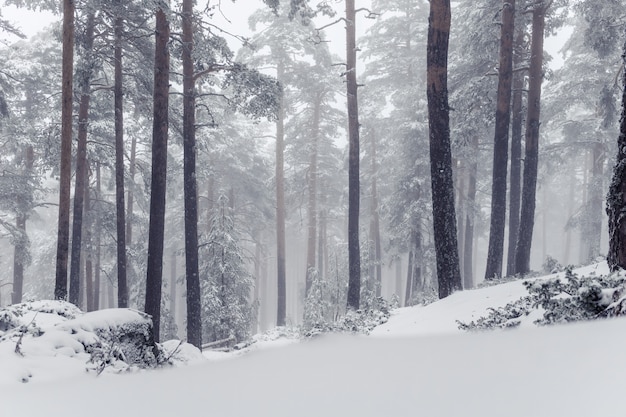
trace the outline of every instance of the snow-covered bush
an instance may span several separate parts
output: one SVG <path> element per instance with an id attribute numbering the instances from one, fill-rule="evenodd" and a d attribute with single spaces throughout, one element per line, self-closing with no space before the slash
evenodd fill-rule
<path id="1" fill-rule="evenodd" d="M 564 274 L 564 279 L 559 277 L 543 280 L 524 281 L 524 284 L 529 294 L 512 303 L 500 308 L 492 308 L 488 315 L 470 323 L 458 322 L 461 330 L 477 330 L 514 327 L 520 324 L 522 320 L 532 312 L 537 310 L 543 313 L 541 317 L 533 322 L 538 325 L 545 325 L 626 315 L 626 275 L 623 271 L 601 276 L 589 276 L 581 277 L 567 269 Z"/>

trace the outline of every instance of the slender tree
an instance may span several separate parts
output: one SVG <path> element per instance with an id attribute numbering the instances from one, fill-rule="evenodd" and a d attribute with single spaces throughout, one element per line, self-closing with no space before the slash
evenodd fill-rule
<path id="1" fill-rule="evenodd" d="M 54 299 L 67 299 L 67 273 L 69 238 L 70 208 L 71 168 L 72 130 L 73 75 L 74 17 L 75 4 L 74 0 L 63 0 L 63 41 L 62 64 L 62 90 L 61 145 L 60 184 L 56 265 Z"/>
<path id="2" fill-rule="evenodd" d="M 359 148 L 359 131 L 357 85 L 356 74 L 356 13 L 354 0 L 346 0 L 346 79 L 347 93 L 349 149 L 348 210 L 348 252 L 349 274 L 347 305 L 349 309 L 358 310 L 360 303 L 361 272 L 359 234 L 360 179 L 359 174 L 360 153 Z"/>
<path id="3" fill-rule="evenodd" d="M 115 130 L 115 174 L 116 196 L 117 267 L 118 291 L 118 308 L 128 307 L 127 266 L 126 245 L 126 233 L 124 175 L 124 130 L 123 107 L 123 92 L 122 88 L 123 78 L 123 70 L 122 39 L 124 27 L 123 8 L 122 0 L 115 0 L 114 38 L 114 98 Z"/>
<path id="4" fill-rule="evenodd" d="M 148 251 L 145 308 L 145 312 L 152 317 L 155 342 L 160 340 L 160 325 L 164 238 L 167 164 L 169 72 L 170 56 L 168 47 L 170 30 L 167 16 L 162 7 L 156 11 L 156 16 L 153 107 L 152 158 L 151 190 Z"/>
<path id="5" fill-rule="evenodd" d="M 283 106 L 283 99 L 281 98 L 279 102 L 278 116 L 276 122 L 276 162 L 275 166 L 276 188 L 276 227 L 277 249 L 277 326 L 285 326 L 286 322 L 286 254 L 285 231 L 285 224 L 286 212 L 285 208 L 284 163 L 284 118 L 285 112 Z M 285 73 L 284 63 L 279 60 L 277 67 L 277 78 L 280 83 L 284 79 Z"/>
<path id="6" fill-rule="evenodd" d="M 202 345 L 202 337 L 201 304 L 198 255 L 198 210 L 196 172 L 196 137 L 195 114 L 195 85 L 193 52 L 194 42 L 193 31 L 194 27 L 193 20 L 193 0 L 183 0 L 182 7 L 182 40 L 183 44 L 182 53 L 183 75 L 183 135 L 184 169 L 185 255 L 186 281 L 187 285 L 187 336 L 188 342 L 201 349 Z"/>
<path id="7" fill-rule="evenodd" d="M 451 18 L 450 0 L 431 0 L 429 22 L 427 49 L 427 91 L 429 118 L 429 130 L 434 231 L 439 297 L 443 298 L 462 288 L 457 244 L 456 217 L 455 212 L 450 137 L 447 74 L 448 43 Z"/>
<path id="8" fill-rule="evenodd" d="M 507 170 L 511 98 L 513 71 L 512 71 L 515 10 L 515 0 L 503 0 L 500 42 L 499 75 L 497 94 L 497 106 L 495 120 L 495 126 L 492 181 L 491 208 L 491 218 L 488 251 L 487 264 L 485 275 L 486 280 L 502 276 L 502 270 L 506 208 Z"/>
<path id="9" fill-rule="evenodd" d="M 530 256 L 534 224 L 536 197 L 536 188 L 538 168 L 538 157 L 541 99 L 541 86 L 543 78 L 543 48 L 546 13 L 553 1 L 540 1 L 534 7 L 532 21 L 531 53 L 529 75 L 528 105 L 525 134 L 525 150 L 521 209 L 520 218 L 520 227 L 516 249 L 516 273 L 524 274 L 530 271 Z"/>
<path id="10" fill-rule="evenodd" d="M 70 274 L 69 301 L 74 304 L 79 305 L 81 257 L 82 245 L 83 215 L 85 190 L 87 182 L 87 139 L 91 93 L 91 82 L 93 75 L 93 47 L 95 23 L 95 11 L 91 10 L 88 13 L 84 36 L 83 55 L 80 72 L 80 81 L 81 93 L 78 120 L 78 138 L 76 162 L 75 190 L 74 197 Z"/>

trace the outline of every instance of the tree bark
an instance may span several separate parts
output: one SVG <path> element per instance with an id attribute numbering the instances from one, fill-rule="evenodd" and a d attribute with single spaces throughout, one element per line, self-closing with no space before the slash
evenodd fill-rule
<path id="1" fill-rule="evenodd" d="M 158 9 L 156 13 L 156 32 L 154 78 L 153 107 L 152 159 L 151 191 L 147 271 L 145 305 L 145 312 L 151 316 L 153 321 L 153 331 L 155 343 L 160 340 L 160 323 L 162 284 L 165 212 L 166 194 L 167 152 L 168 132 L 169 56 L 168 44 L 169 40 L 169 23 L 163 9 Z"/>
<path id="2" fill-rule="evenodd" d="M 624 90 L 622 96 L 622 110 L 620 122 L 620 131 L 618 139 L 618 152 L 612 180 L 607 199 L 607 213 L 609 217 L 609 248 L 607 260 L 610 269 L 613 271 L 626 268 L 626 218 L 623 214 L 626 209 L 626 71 L 622 72 Z M 626 66 L 626 41 L 623 50 L 623 66 Z"/>
<path id="3" fill-rule="evenodd" d="M 63 0 L 63 36 L 62 69 L 61 150 L 60 177 L 57 246 L 54 298 L 60 300 L 67 299 L 67 275 L 69 240 L 71 170 L 72 146 L 72 110 L 73 88 L 73 59 L 74 37 L 74 20 L 75 4 L 74 0 Z"/>
<path id="4" fill-rule="evenodd" d="M 538 170 L 538 148 L 540 121 L 541 87 L 543 76 L 542 70 L 543 58 L 543 47 L 545 23 L 546 5 L 543 3 L 536 6 L 533 12 L 532 25 L 531 56 L 529 73 L 530 79 L 528 97 L 528 105 L 525 136 L 525 151 L 520 228 L 516 250 L 516 273 L 524 274 L 530 272 L 530 257 L 535 215 L 537 174 Z"/>
<path id="5" fill-rule="evenodd" d="M 194 45 L 193 32 L 193 0 L 183 0 L 182 7 L 182 46 L 183 82 L 183 139 L 184 161 L 185 256 L 185 262 L 187 293 L 187 341 L 202 350 L 202 332 L 198 248 L 198 210 L 196 172 L 195 93 L 193 50 Z"/>
<path id="6" fill-rule="evenodd" d="M 91 67 L 93 59 L 92 54 L 94 35 L 95 15 L 93 11 L 89 14 L 85 30 L 84 57 L 83 67 L 81 71 L 81 94 L 78 119 L 78 139 L 76 161 L 76 173 L 73 212 L 70 273 L 69 294 L 69 302 L 79 306 L 81 257 L 82 242 L 82 226 L 84 202 L 87 174 L 87 138 L 89 117 L 90 95 L 90 85 L 93 74 Z"/>
<path id="7" fill-rule="evenodd" d="M 523 103 L 524 71 L 519 70 L 524 61 L 524 37 L 525 33 L 524 29 L 518 28 L 515 42 L 516 50 L 514 54 L 515 66 L 518 70 L 514 75 L 512 99 L 512 112 L 510 170 L 509 205 L 509 227 L 507 265 L 507 276 L 515 275 L 515 258 L 516 248 L 520 225 L 521 183 L 522 147 Z"/>
<path id="8" fill-rule="evenodd" d="M 101 273 L 101 232 L 102 228 L 101 223 L 101 212 L 100 208 L 101 198 L 101 176 L 100 163 L 96 163 L 96 204 L 95 217 L 96 221 L 95 226 L 95 231 L 96 237 L 95 244 L 94 289 L 94 310 L 100 309 L 100 297 L 101 281 L 100 277 Z"/>
<path id="9" fill-rule="evenodd" d="M 358 310 L 360 305 L 361 270 L 360 261 L 359 225 L 360 188 L 359 169 L 360 158 L 359 141 L 358 98 L 357 94 L 356 65 L 356 16 L 354 0 L 346 0 L 346 74 L 348 121 L 349 151 L 348 208 L 348 253 L 349 275 L 347 303 L 348 309 Z"/>
<path id="10" fill-rule="evenodd" d="M 93 273 L 93 242 L 92 238 L 93 218 L 93 214 L 91 196 L 89 184 L 89 171 L 88 169 L 87 184 L 85 188 L 85 196 L 84 200 L 85 210 L 85 216 L 86 220 L 85 225 L 85 272 L 86 294 L 86 301 L 87 311 L 94 311 L 95 309 Z"/>
<path id="11" fill-rule="evenodd" d="M 435 243 L 439 297 L 443 298 L 462 288 L 458 252 L 451 155 L 447 82 L 447 65 L 448 45 L 451 15 L 449 0 L 431 0 L 429 22 L 427 49 L 427 92 L 429 119 L 429 130 L 434 236 Z"/>
<path id="12" fill-rule="evenodd" d="M 126 234 L 124 175 L 124 133 L 123 108 L 122 71 L 123 67 L 122 58 L 122 40 L 124 21 L 120 10 L 122 5 L 121 0 L 116 0 L 116 16 L 114 24 L 114 91 L 115 123 L 115 153 L 116 157 L 115 164 L 116 197 L 117 267 L 118 291 L 118 308 L 128 308 L 127 264 L 126 247 Z"/>
<path id="13" fill-rule="evenodd" d="M 465 233 L 464 236 L 465 241 L 463 255 L 463 289 L 469 289 L 474 286 L 473 273 L 474 229 L 476 206 L 477 180 L 478 168 L 477 162 L 478 152 L 478 136 L 472 137 L 472 147 L 475 155 L 469 169 L 468 178 L 468 187 L 466 207 Z"/>
<path id="14" fill-rule="evenodd" d="M 511 99 L 513 50 L 515 0 L 503 0 L 499 66 L 499 77 L 497 93 L 497 106 L 495 120 L 492 191 L 491 200 L 491 216 L 487 263 L 485 277 L 487 279 L 499 278 L 502 274 L 502 269 L 506 212 L 507 167 L 508 161 L 508 147 Z"/>
<path id="15" fill-rule="evenodd" d="M 286 215 L 285 210 L 284 179 L 284 114 L 283 101 L 281 97 L 279 104 L 279 108 L 278 117 L 276 123 L 276 167 L 275 171 L 276 183 L 276 222 L 277 244 L 277 326 L 286 326 L 286 254 L 285 231 L 285 219 Z M 284 63 L 279 61 L 277 67 L 277 78 L 280 83 L 284 80 Z"/>
<path id="16" fill-rule="evenodd" d="M 127 194 L 128 194 L 126 216 L 126 242 L 128 246 L 132 245 L 133 229 L 134 194 L 133 190 L 134 186 L 134 182 L 136 170 L 136 138 L 137 137 L 133 136 L 131 142 L 131 146 L 129 162 L 129 173 L 130 185 Z"/>

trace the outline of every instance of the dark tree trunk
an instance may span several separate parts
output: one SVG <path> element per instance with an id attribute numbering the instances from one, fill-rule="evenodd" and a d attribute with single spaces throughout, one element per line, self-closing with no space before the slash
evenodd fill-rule
<path id="1" fill-rule="evenodd" d="M 472 137 L 472 148 L 475 155 L 469 169 L 468 178 L 468 186 L 466 208 L 465 232 L 464 237 L 465 241 L 464 245 L 463 272 L 463 288 L 468 289 L 472 288 L 474 284 L 473 276 L 474 228 L 476 208 L 477 177 L 478 169 L 477 161 L 478 153 L 478 136 Z"/>
<path id="2" fill-rule="evenodd" d="M 28 237 L 26 229 L 26 225 L 29 214 L 29 207 L 24 195 L 18 193 L 17 204 L 18 209 L 16 215 L 16 229 L 18 234 L 14 247 L 13 272 L 13 282 L 11 298 L 13 304 L 22 303 L 24 276 L 24 272 L 28 257 Z M 28 180 L 33 175 L 34 157 L 34 151 L 32 145 L 28 145 L 23 150 L 23 162 L 24 166 L 22 175 Z"/>
<path id="3" fill-rule="evenodd" d="M 94 12 L 91 12 L 88 17 L 85 33 L 84 48 L 84 62 L 81 71 L 81 94 L 78 119 L 78 139 L 76 161 L 76 173 L 73 212 L 71 257 L 69 291 L 69 302 L 79 306 L 81 257 L 82 242 L 82 229 L 83 211 L 87 174 L 87 140 L 90 98 L 90 84 L 93 73 L 91 69 L 94 34 L 95 18 Z"/>
<path id="4" fill-rule="evenodd" d="M 622 97 L 622 111 L 620 123 L 620 133 L 618 139 L 618 152 L 612 180 L 607 198 L 607 212 L 609 219 L 608 227 L 609 231 L 609 248 L 607 260 L 610 269 L 613 271 L 626 268 L 626 218 L 623 214 L 626 209 L 626 71 L 622 72 L 624 90 Z M 626 65 L 626 42 L 624 45 L 623 65 Z"/>
<path id="5" fill-rule="evenodd" d="M 317 168 L 319 137 L 320 114 L 322 94 L 318 93 L 314 102 L 313 115 L 312 140 L 310 154 L 308 186 L 308 225 L 307 248 L 307 258 L 305 288 L 305 300 L 308 296 L 313 282 L 313 276 L 316 266 L 316 246 L 317 224 Z"/>
<path id="6" fill-rule="evenodd" d="M 530 257 L 535 213 L 537 176 L 538 168 L 538 146 L 540 122 L 541 87 L 543 75 L 542 71 L 543 57 L 543 47 L 546 7 L 543 3 L 536 6 L 533 12 L 532 27 L 531 53 L 529 75 L 528 109 L 525 136 L 525 151 L 521 210 L 520 217 L 520 227 L 516 251 L 516 273 L 524 274 L 530 271 Z"/>
<path id="7" fill-rule="evenodd" d="M 74 18 L 75 4 L 74 0 L 63 0 L 63 39 L 62 68 L 61 151 L 58 225 L 55 283 L 54 298 L 62 300 L 67 299 L 67 275 L 69 240 L 70 206 L 72 139 L 72 123 L 73 71 L 74 25 Z"/>
<path id="8" fill-rule="evenodd" d="M 124 308 L 128 307 L 127 267 L 126 246 L 126 230 L 124 184 L 124 136 L 122 74 L 122 38 L 124 21 L 121 15 L 121 0 L 116 0 L 117 14 L 114 25 L 114 44 L 114 96 L 115 118 L 115 152 L 116 156 L 115 167 L 116 194 L 117 258 L 118 300 L 118 308 Z"/>
<path id="9" fill-rule="evenodd" d="M 413 277 L 413 272 L 414 252 L 412 248 L 408 254 L 408 259 L 407 272 L 406 283 L 404 303 L 405 306 L 411 306 L 412 291 Z"/>
<path id="10" fill-rule="evenodd" d="M 177 259 L 176 250 L 172 250 L 170 257 L 170 290 L 169 299 L 170 303 L 169 307 L 171 316 L 174 323 L 176 323 L 177 313 Z"/>
<path id="11" fill-rule="evenodd" d="M 516 53 L 514 53 L 515 67 L 517 70 L 514 75 L 512 99 L 512 115 L 511 138 L 509 205 L 509 229 L 508 244 L 507 267 L 507 276 L 515 275 L 515 255 L 520 223 L 521 187 L 522 143 L 523 109 L 524 72 L 519 69 L 523 65 L 525 48 L 524 45 L 524 29 L 520 28 L 517 31 L 515 45 Z"/>
<path id="12" fill-rule="evenodd" d="M 126 242 L 129 247 L 132 244 L 133 226 L 134 194 L 133 190 L 134 186 L 134 182 L 136 170 L 136 137 L 133 136 L 131 142 L 131 146 L 129 162 L 129 173 L 130 185 L 128 188 L 128 195 L 126 215 Z"/>
<path id="13" fill-rule="evenodd" d="M 438 281 L 439 297 L 443 298 L 462 288 L 459 265 L 453 183 L 449 123 L 449 112 L 447 82 L 447 65 L 448 45 L 451 15 L 449 0 L 430 0 L 430 11 L 427 50 L 427 91 L 429 118 L 429 131 L 434 233 Z"/>
<path id="14" fill-rule="evenodd" d="M 185 248 L 185 262 L 187 293 L 187 336 L 188 342 L 201 349 L 202 345 L 201 301 L 200 292 L 198 249 L 198 214 L 196 168 L 195 102 L 195 87 L 193 53 L 194 42 L 193 37 L 193 0 L 183 0 L 182 7 L 182 37 L 183 45 L 182 52 L 183 74 L 183 133 L 184 167 Z"/>
<path id="15" fill-rule="evenodd" d="M 360 303 L 360 289 L 361 285 L 360 268 L 359 219 L 360 191 L 359 166 L 360 160 L 358 106 L 356 71 L 356 37 L 355 33 L 356 23 L 355 0 L 346 0 L 346 74 L 347 96 L 349 149 L 348 210 L 348 253 L 349 275 L 347 303 L 347 309 L 358 310 Z"/>
<path id="16" fill-rule="evenodd" d="M 514 30 L 515 0 L 503 0 L 499 66 L 499 77 L 497 93 L 497 106 L 495 120 L 492 191 L 491 200 L 491 216 L 487 263 L 485 278 L 490 279 L 502 276 L 502 269 L 506 212 L 507 167 L 508 161 L 508 146 L 511 100 L 513 44 Z"/>
<path id="17" fill-rule="evenodd" d="M 278 117 L 276 123 L 276 168 L 275 172 L 276 182 L 276 222 L 277 244 L 277 326 L 286 326 L 286 254 L 285 231 L 285 217 L 284 170 L 284 111 L 282 98 L 280 99 Z M 277 68 L 277 78 L 281 83 L 284 79 L 284 62 L 279 62 Z"/>
<path id="18" fill-rule="evenodd" d="M 371 155 L 372 177 L 370 211 L 370 238 L 373 243 L 373 255 L 372 259 L 375 274 L 370 277 L 374 282 L 376 296 L 380 298 L 382 289 L 382 273 L 380 229 L 380 222 L 378 208 L 377 179 L 377 165 L 376 132 L 372 130 L 371 141 Z"/>
<path id="19" fill-rule="evenodd" d="M 168 125 L 169 63 L 169 25 L 165 12 L 160 8 L 156 13 L 156 29 L 153 106 L 152 161 L 151 190 L 148 253 L 145 304 L 145 312 L 152 317 L 154 338 L 155 342 L 160 341 L 160 323 L 162 284 L 166 188 Z"/>

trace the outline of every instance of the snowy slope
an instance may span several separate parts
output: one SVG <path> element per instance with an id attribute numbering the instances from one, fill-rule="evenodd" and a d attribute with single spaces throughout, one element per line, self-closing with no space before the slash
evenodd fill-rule
<path id="1" fill-rule="evenodd" d="M 412 415 L 435 416 L 625 416 L 626 406 L 620 401 L 626 385 L 622 376 L 626 370 L 626 320 L 620 319 L 545 328 L 524 327 L 513 330 L 474 334 L 457 331 L 455 321 L 475 318 L 490 306 L 500 306 L 525 294 L 521 284 L 514 282 L 494 287 L 460 293 L 425 307 L 398 310 L 389 322 L 366 337 L 327 335 L 311 341 L 272 348 L 267 345 L 231 360 L 207 361 L 183 367 L 121 375 L 104 374 L 99 377 L 83 373 L 55 381 L 39 381 L 34 376 L 28 384 L 8 383 L 0 385 L 0 416 L 130 416 L 139 415 L 162 416 L 208 415 L 213 416 L 389 416 Z"/>

